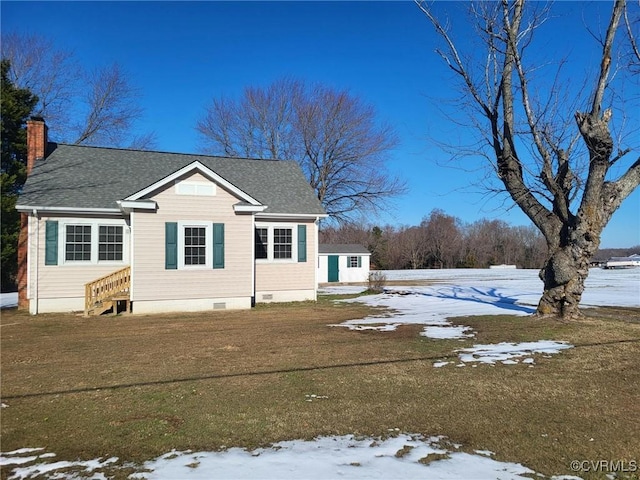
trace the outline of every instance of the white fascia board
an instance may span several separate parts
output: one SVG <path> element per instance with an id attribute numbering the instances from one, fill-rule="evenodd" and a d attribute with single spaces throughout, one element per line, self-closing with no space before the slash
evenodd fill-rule
<path id="1" fill-rule="evenodd" d="M 318 255 L 323 256 L 371 256 L 370 252 L 365 253 L 361 252 L 319 252 Z"/>
<path id="2" fill-rule="evenodd" d="M 269 206 L 263 205 L 251 205 L 241 204 L 237 204 L 233 206 L 235 212 L 238 213 L 250 213 L 263 212 Z"/>
<path id="3" fill-rule="evenodd" d="M 293 214 L 271 213 L 260 213 L 256 215 L 256 219 L 303 219 L 305 220 L 312 219 L 318 220 L 320 218 L 325 218 L 329 216 L 326 214 Z"/>
<path id="4" fill-rule="evenodd" d="M 40 206 L 16 205 L 16 210 L 23 213 L 31 213 L 35 211 L 45 213 L 75 214 L 91 214 L 112 215 L 116 215 L 120 216 L 122 213 L 120 209 L 116 208 L 95 208 L 73 207 L 50 207 Z"/>
<path id="5" fill-rule="evenodd" d="M 157 210 L 157 204 L 155 201 L 147 200 L 139 200 L 135 201 L 131 200 L 123 200 L 119 201 L 116 201 L 122 211 L 130 211 L 134 209 L 141 210 Z"/>
<path id="6" fill-rule="evenodd" d="M 254 205 L 260 205 L 260 202 L 255 199 L 229 182 L 219 175 L 198 161 L 195 161 L 153 184 L 129 196 L 124 200 L 138 200 L 143 197 L 164 186 L 173 182 L 180 177 L 190 172 L 197 171 L 230 191 L 242 200 Z"/>

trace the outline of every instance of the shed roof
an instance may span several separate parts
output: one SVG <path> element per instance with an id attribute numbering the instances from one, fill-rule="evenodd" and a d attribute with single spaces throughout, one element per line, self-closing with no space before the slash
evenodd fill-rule
<path id="1" fill-rule="evenodd" d="M 110 209 L 118 208 L 117 202 L 158 182 L 182 168 L 198 161 L 241 190 L 268 207 L 264 213 L 285 214 L 303 214 L 324 215 L 325 211 L 309 185 L 297 163 L 293 161 L 261 160 L 174 153 L 56 144 L 49 144 L 50 153 L 45 160 L 36 164 L 24 187 L 18 203 L 22 206 Z"/>
<path id="2" fill-rule="evenodd" d="M 366 255 L 370 255 L 368 249 L 360 244 L 319 244 L 319 254 L 349 254 Z"/>

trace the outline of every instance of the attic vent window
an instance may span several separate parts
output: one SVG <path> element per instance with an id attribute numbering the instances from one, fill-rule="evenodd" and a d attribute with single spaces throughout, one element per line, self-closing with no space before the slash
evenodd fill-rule
<path id="1" fill-rule="evenodd" d="M 216 193 L 215 184 L 208 182 L 209 183 L 199 182 L 181 181 L 175 183 L 176 189 L 176 195 L 203 196 L 215 196 Z"/>

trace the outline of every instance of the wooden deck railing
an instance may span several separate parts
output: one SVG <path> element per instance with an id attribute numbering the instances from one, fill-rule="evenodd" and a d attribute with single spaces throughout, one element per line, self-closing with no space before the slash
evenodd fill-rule
<path id="1" fill-rule="evenodd" d="M 85 284 L 85 315 L 88 315 L 89 310 L 93 308 L 98 303 L 108 299 L 118 294 L 129 294 L 131 279 L 131 272 L 130 267 L 126 267 L 117 271 Z"/>

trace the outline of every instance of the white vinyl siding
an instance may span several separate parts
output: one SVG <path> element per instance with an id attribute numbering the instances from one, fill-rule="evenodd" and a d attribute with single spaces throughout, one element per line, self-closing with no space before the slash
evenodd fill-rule
<path id="1" fill-rule="evenodd" d="M 298 262 L 298 244 L 297 239 L 298 225 L 307 225 L 306 246 L 309 253 L 309 258 L 313 258 L 317 248 L 316 243 L 315 225 L 313 221 L 304 222 L 294 221 L 287 223 L 279 221 L 272 224 L 262 220 L 256 227 L 269 230 L 271 239 L 273 229 L 291 229 L 292 241 L 292 259 L 273 259 L 273 248 L 269 248 L 269 258 L 265 260 L 256 259 L 256 292 L 269 292 L 307 290 L 314 291 L 316 283 L 316 266 L 315 261 Z"/>
<path id="2" fill-rule="evenodd" d="M 30 251 L 30 282 L 32 290 L 37 276 L 37 294 L 40 299 L 49 299 L 62 302 L 66 299 L 76 298 L 80 299 L 75 309 L 82 310 L 84 303 L 84 285 L 103 276 L 129 265 L 129 246 L 130 230 L 123 219 L 107 218 L 43 217 L 38 220 L 33 220 L 33 233 L 38 235 L 37 241 L 31 242 L 33 246 L 38 246 Z M 65 260 L 66 254 L 65 249 L 67 226 L 72 225 L 82 225 L 91 227 L 91 261 Z M 123 251 L 122 260 L 118 261 L 105 260 L 98 261 L 98 234 L 100 225 L 109 226 L 117 226 L 122 229 Z M 58 261 L 57 265 L 45 265 L 46 249 L 46 221 L 58 223 L 57 257 Z"/>
<path id="3" fill-rule="evenodd" d="M 214 196 L 177 195 L 174 188 L 164 188 L 149 197 L 158 203 L 157 212 L 136 211 L 134 216 L 135 244 L 135 281 L 132 294 L 135 308 L 135 301 L 153 302 L 204 299 L 223 297 L 230 298 L 251 298 L 253 290 L 252 280 L 253 260 L 252 255 L 254 238 L 246 233 L 251 231 L 252 217 L 248 215 L 236 215 L 232 207 L 239 202 L 238 198 L 218 185 Z M 207 232 L 205 252 L 207 265 L 184 265 L 184 227 L 205 228 Z M 165 225 L 168 221 L 178 223 L 178 269 L 165 269 Z M 224 224 L 225 247 L 224 256 L 224 268 L 213 268 L 213 223 Z M 203 175 L 196 173 L 183 180 L 198 183 L 208 182 Z"/>

